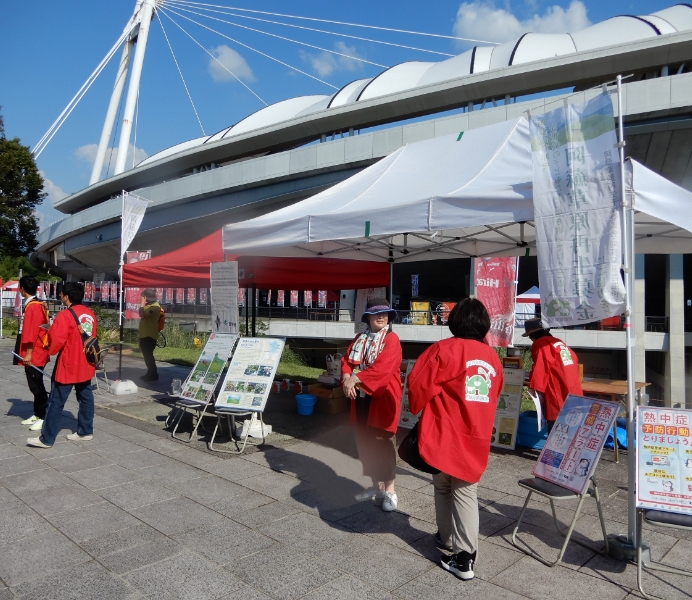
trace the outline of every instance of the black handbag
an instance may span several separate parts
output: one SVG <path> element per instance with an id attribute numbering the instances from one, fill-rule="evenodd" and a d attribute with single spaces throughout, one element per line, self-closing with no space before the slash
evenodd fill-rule
<path id="1" fill-rule="evenodd" d="M 412 467 L 420 471 L 432 474 L 439 474 L 439 470 L 429 465 L 421 456 L 419 451 L 418 442 L 419 435 L 418 432 L 418 423 L 413 427 L 409 432 L 401 443 L 398 449 L 398 454 L 400 458 Z"/>

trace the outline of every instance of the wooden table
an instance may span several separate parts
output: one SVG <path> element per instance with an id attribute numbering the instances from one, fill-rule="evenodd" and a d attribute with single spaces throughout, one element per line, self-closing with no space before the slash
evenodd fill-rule
<path id="1" fill-rule="evenodd" d="M 623 398 L 627 395 L 628 389 L 628 382 L 624 380 L 592 379 L 584 379 L 581 384 L 584 395 L 591 396 L 596 396 L 600 398 L 608 397 L 612 401 L 620 402 L 626 406 L 626 403 Z M 614 452 L 615 462 L 619 462 L 619 456 L 617 438 L 617 425 L 614 424 L 613 436 L 614 438 Z M 650 383 L 635 382 L 635 388 L 637 396 L 637 403 L 641 405 L 641 390 Z"/>

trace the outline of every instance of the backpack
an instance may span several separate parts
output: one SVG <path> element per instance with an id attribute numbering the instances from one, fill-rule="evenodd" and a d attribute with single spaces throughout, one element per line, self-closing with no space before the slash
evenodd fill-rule
<path id="1" fill-rule="evenodd" d="M 160 308 L 160 315 L 158 321 L 158 330 L 159 332 L 163 331 L 164 327 L 165 327 L 166 317 L 165 312 L 162 306 Z"/>
<path id="2" fill-rule="evenodd" d="M 101 349 L 97 338 L 89 335 L 84 331 L 75 311 L 70 306 L 68 309 L 74 317 L 77 327 L 82 339 L 83 345 L 83 352 L 88 363 L 93 366 L 97 366 L 100 361 Z"/>

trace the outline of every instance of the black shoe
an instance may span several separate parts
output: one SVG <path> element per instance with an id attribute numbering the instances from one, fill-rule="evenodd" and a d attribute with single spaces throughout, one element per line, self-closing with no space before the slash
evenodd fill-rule
<path id="1" fill-rule="evenodd" d="M 152 375 L 146 374 L 140 377 L 141 380 L 147 382 L 151 381 L 155 381 L 159 379 L 159 375 Z"/>
<path id="2" fill-rule="evenodd" d="M 446 555 L 441 558 L 441 566 L 445 569 L 451 572 L 459 578 L 466 581 L 474 578 L 473 568 L 476 556 L 475 551 L 473 554 L 464 551 L 451 555 Z"/>
<path id="3" fill-rule="evenodd" d="M 437 531 L 434 536 L 437 547 L 445 550 L 449 552 L 453 553 L 453 548 L 450 546 L 443 544 L 441 536 L 439 531 Z"/>

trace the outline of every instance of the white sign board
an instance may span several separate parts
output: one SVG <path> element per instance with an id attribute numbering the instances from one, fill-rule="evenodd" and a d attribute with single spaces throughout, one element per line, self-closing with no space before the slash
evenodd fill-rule
<path id="1" fill-rule="evenodd" d="M 568 395 L 534 468 L 532 475 L 547 480 L 578 493 L 584 492 L 602 451 L 604 444 L 616 418 L 619 404 L 612 402 L 578 396 Z"/>
<path id="2" fill-rule="evenodd" d="M 284 348 L 284 341 L 281 339 L 264 337 L 266 338 L 241 338 L 238 343 L 233 357 L 215 404 L 217 408 L 229 408 L 241 411 L 253 411 L 262 412 L 265 407 L 270 389 Z"/>
<path id="3" fill-rule="evenodd" d="M 238 264 L 234 261 L 210 263 L 211 301 L 212 331 L 223 333 L 238 333 L 238 322 L 239 318 L 238 307 Z"/>
<path id="4" fill-rule="evenodd" d="M 179 397 L 205 404 L 211 400 L 228 358 L 238 337 L 236 334 L 211 333 L 200 356 L 197 361 L 194 368 L 184 383 L 180 396 Z"/>
<path id="5" fill-rule="evenodd" d="M 498 398 L 491 440 L 491 446 L 514 449 L 516 444 L 516 438 L 521 407 L 525 371 L 521 369 L 513 369 L 504 367 L 503 371 L 504 379 L 504 386 Z"/>
<path id="6" fill-rule="evenodd" d="M 637 507 L 692 515 L 692 410 L 648 407 L 638 407 L 636 436 L 637 440 Z"/>

